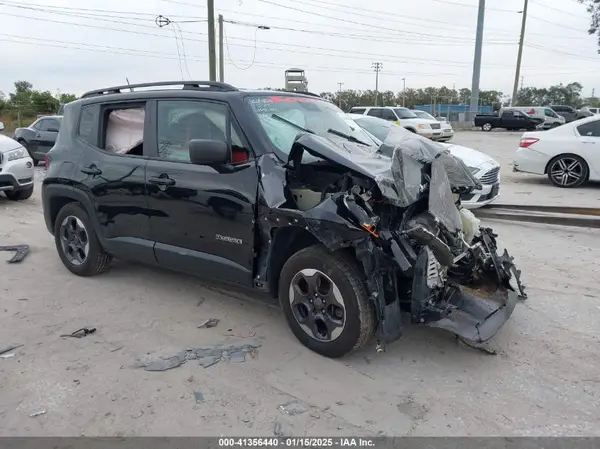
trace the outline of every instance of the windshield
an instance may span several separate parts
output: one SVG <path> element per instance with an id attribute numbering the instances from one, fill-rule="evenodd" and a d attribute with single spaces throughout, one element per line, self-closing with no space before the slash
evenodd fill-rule
<path id="1" fill-rule="evenodd" d="M 428 113 L 424 111 L 420 111 L 414 110 L 416 111 L 413 111 L 416 116 L 423 119 L 436 120 L 433 116 Z"/>
<path id="2" fill-rule="evenodd" d="M 252 110 L 258 117 L 262 127 L 271 143 L 284 154 L 288 155 L 297 136 L 304 133 L 311 133 L 338 142 L 351 142 L 367 148 L 374 146 L 373 140 L 358 126 L 352 127 L 344 117 L 343 111 L 333 104 L 322 99 L 296 95 L 255 95 L 249 97 L 248 102 Z"/>
<path id="3" fill-rule="evenodd" d="M 411 119 L 418 118 L 418 116 L 407 108 L 394 108 L 394 112 L 395 112 L 399 119 Z"/>

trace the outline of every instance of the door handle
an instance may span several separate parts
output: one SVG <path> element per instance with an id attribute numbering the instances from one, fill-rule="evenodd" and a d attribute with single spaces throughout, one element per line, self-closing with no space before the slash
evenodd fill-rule
<path id="1" fill-rule="evenodd" d="M 157 177 L 150 177 L 149 179 L 149 183 L 158 185 L 167 186 L 171 186 L 176 184 L 176 182 L 174 179 L 170 178 L 167 176 L 161 176 Z"/>
<path id="2" fill-rule="evenodd" d="M 103 174 L 101 173 L 103 172 L 94 165 L 91 165 L 82 169 L 81 168 L 81 172 L 86 174 L 95 176 Z"/>

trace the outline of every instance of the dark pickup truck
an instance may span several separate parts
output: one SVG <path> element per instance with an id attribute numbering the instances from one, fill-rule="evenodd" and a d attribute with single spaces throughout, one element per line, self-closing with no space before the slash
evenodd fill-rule
<path id="1" fill-rule="evenodd" d="M 503 128 L 509 130 L 514 130 L 525 129 L 531 131 L 535 130 L 537 126 L 543 123 L 543 120 L 531 117 L 518 110 L 510 110 L 508 111 L 503 111 L 501 115 L 491 115 L 483 114 L 475 116 L 474 121 L 475 126 L 483 128 L 481 130 L 488 132 L 495 128 Z"/>

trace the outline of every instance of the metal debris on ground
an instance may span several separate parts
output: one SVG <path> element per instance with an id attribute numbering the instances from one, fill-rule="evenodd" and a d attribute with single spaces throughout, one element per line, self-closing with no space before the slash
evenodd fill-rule
<path id="1" fill-rule="evenodd" d="M 4 359 L 11 358 L 15 356 L 15 353 L 8 353 L 0 355 L 0 358 Z"/>
<path id="2" fill-rule="evenodd" d="M 201 404 L 204 402 L 204 398 L 202 393 L 197 391 L 194 391 L 194 396 L 196 404 Z"/>
<path id="3" fill-rule="evenodd" d="M 14 345 L 9 345 L 4 347 L 0 347 L 0 354 L 3 354 L 7 352 L 11 351 L 20 347 L 24 345 L 22 344 L 12 344 Z"/>
<path id="4" fill-rule="evenodd" d="M 29 249 L 29 245 L 14 245 L 12 246 L 0 246 L 0 251 L 11 251 L 15 252 L 12 258 L 7 261 L 7 263 L 19 263 L 25 258 L 28 253 Z"/>
<path id="5" fill-rule="evenodd" d="M 215 318 L 211 318 L 206 320 L 205 321 L 197 326 L 199 328 L 211 328 L 216 327 L 219 321 L 220 320 Z"/>
<path id="6" fill-rule="evenodd" d="M 280 405 L 279 408 L 287 414 L 293 416 L 301 414 L 307 411 L 309 409 L 296 400 L 294 400 L 287 403 Z"/>
<path id="7" fill-rule="evenodd" d="M 31 418 L 33 418 L 46 414 L 46 410 L 40 410 L 38 411 L 33 412 L 28 416 Z"/>
<path id="8" fill-rule="evenodd" d="M 140 362 L 135 366 L 142 367 L 147 371 L 165 371 L 177 367 L 190 360 L 198 360 L 199 364 L 205 368 L 212 366 L 222 361 L 237 363 L 245 362 L 248 356 L 253 359 L 256 358 L 257 349 L 263 345 L 256 339 L 246 339 L 236 343 L 227 343 L 193 349 L 186 349 L 173 356 L 149 362 Z"/>
<path id="9" fill-rule="evenodd" d="M 497 351 L 493 349 L 482 346 L 477 344 L 471 343 L 467 341 L 461 337 L 457 335 L 456 336 L 456 341 L 462 343 L 467 346 L 473 349 L 475 349 L 483 352 L 489 355 L 497 355 Z"/>
<path id="10" fill-rule="evenodd" d="M 82 338 L 88 335 L 96 332 L 96 328 L 82 328 L 75 331 L 70 334 L 65 334 L 61 335 L 61 337 L 65 337 Z"/>
<path id="11" fill-rule="evenodd" d="M 284 434 L 282 430 L 281 422 L 275 421 L 274 426 L 273 433 L 275 436 L 282 437 Z"/>

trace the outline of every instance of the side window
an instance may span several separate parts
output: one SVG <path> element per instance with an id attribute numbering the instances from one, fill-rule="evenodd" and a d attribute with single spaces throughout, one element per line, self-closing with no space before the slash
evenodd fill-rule
<path id="1" fill-rule="evenodd" d="M 55 119 L 48 119 L 46 120 L 45 121 L 45 130 L 47 131 L 54 132 L 58 132 L 60 125 L 59 121 Z"/>
<path id="2" fill-rule="evenodd" d="M 578 132 L 581 136 L 590 137 L 600 137 L 600 119 L 595 121 L 586 123 L 577 127 Z"/>
<path id="3" fill-rule="evenodd" d="M 31 126 L 32 128 L 37 130 L 40 131 L 44 131 L 45 121 L 47 120 L 43 119 L 40 119 Z"/>
<path id="4" fill-rule="evenodd" d="M 250 154 L 237 131 L 232 125 L 228 107 L 222 104 L 205 101 L 165 100 L 158 102 L 158 120 L 157 124 L 158 130 L 157 140 L 158 146 L 158 157 L 165 160 L 180 162 L 190 162 L 188 144 L 191 139 L 198 139 L 218 140 L 230 143 L 232 151 L 232 163 L 246 162 L 249 158 Z"/>
<path id="5" fill-rule="evenodd" d="M 98 147 L 97 136 L 97 126 L 99 119 L 99 105 L 95 104 L 82 106 L 80 117 L 78 130 L 78 134 L 80 138 L 91 145 Z"/>
<path id="6" fill-rule="evenodd" d="M 502 118 L 506 119 L 508 118 L 512 118 L 513 116 L 513 112 L 511 111 L 504 111 L 502 114 Z"/>
<path id="7" fill-rule="evenodd" d="M 381 118 L 382 118 L 389 121 L 397 121 L 398 119 L 392 110 L 388 109 L 382 109 L 381 112 Z"/>
<path id="8" fill-rule="evenodd" d="M 364 113 L 366 109 L 364 108 L 353 108 L 349 111 L 352 113 L 360 114 L 364 114 Z"/>
<path id="9" fill-rule="evenodd" d="M 551 109 L 545 109 L 544 112 L 546 117 L 555 117 L 555 114 L 553 110 Z"/>
<path id="10" fill-rule="evenodd" d="M 372 108 L 368 111 L 367 115 L 376 117 L 381 118 L 382 118 L 382 110 L 379 108 Z"/>
<path id="11" fill-rule="evenodd" d="M 111 153 L 122 155 L 127 155 L 142 156 L 144 152 L 143 144 L 145 116 L 145 103 L 135 103 L 137 104 L 117 105 L 102 105 L 101 110 L 101 140 L 99 148 Z"/>

